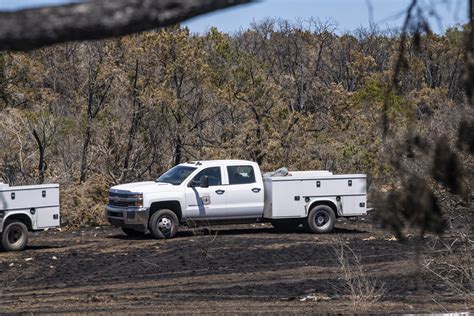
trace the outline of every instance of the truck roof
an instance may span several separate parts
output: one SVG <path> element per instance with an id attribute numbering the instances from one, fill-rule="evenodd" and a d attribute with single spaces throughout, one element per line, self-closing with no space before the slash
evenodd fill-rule
<path id="1" fill-rule="evenodd" d="M 255 162 L 246 160 L 201 160 L 197 161 L 192 161 L 184 163 L 182 164 L 185 165 L 204 166 L 225 165 L 231 165 L 236 164 L 240 165 L 245 164 L 252 164 L 252 165 L 256 164 Z"/>

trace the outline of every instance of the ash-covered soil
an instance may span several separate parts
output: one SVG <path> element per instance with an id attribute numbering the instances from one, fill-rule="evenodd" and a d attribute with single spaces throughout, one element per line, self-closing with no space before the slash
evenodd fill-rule
<path id="1" fill-rule="evenodd" d="M 170 240 L 155 240 L 148 237 L 140 238 L 127 237 L 118 229 L 110 227 L 94 227 L 73 231 L 49 231 L 31 234 L 28 248 L 22 252 L 8 253 L 0 252 L 0 312 L 69 313 L 91 312 L 96 313 L 175 313 L 182 314 L 235 313 L 342 313 L 365 312 L 375 313 L 398 312 L 429 312 L 466 311 L 472 306 L 451 287 L 422 267 L 427 259 L 446 258 L 446 252 L 432 236 L 416 243 L 413 238 L 408 244 L 400 244 L 389 234 L 364 221 L 352 222 L 340 219 L 333 234 L 314 235 L 301 232 L 280 234 L 267 224 L 220 226 L 202 229 L 182 229 L 177 238 Z M 352 271 L 353 280 L 367 280 L 375 285 L 376 294 L 373 302 L 352 296 L 348 286 L 350 279 L 343 271 L 336 253 L 343 245 L 349 262 L 348 271 Z M 350 249 L 361 260 L 358 266 Z M 364 276 L 356 279 L 361 266 Z"/>

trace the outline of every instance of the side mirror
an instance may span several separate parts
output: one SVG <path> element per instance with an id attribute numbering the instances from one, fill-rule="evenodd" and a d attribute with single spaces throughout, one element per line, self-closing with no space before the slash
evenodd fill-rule
<path id="1" fill-rule="evenodd" d="M 208 176 L 205 176 L 205 175 L 200 178 L 200 187 L 203 188 L 208 188 L 209 186 L 209 180 Z"/>

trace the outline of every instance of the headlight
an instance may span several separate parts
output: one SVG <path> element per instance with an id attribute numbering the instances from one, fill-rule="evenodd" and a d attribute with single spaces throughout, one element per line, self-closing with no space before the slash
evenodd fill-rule
<path id="1" fill-rule="evenodd" d="M 136 194 L 137 201 L 136 202 L 136 206 L 141 207 L 143 207 L 143 194 Z"/>

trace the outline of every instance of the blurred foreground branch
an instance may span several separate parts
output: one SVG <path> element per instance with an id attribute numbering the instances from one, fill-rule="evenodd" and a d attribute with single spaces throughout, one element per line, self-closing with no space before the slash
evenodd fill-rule
<path id="1" fill-rule="evenodd" d="M 239 4 L 252 2 L 249 0 L 117 0 L 111 1 L 94 0 L 86 2 L 57 6 L 0 13 L 0 51 L 7 50 L 22 51 L 62 42 L 80 40 L 91 40 L 123 35 L 147 30 L 172 25 L 198 15 Z"/>

